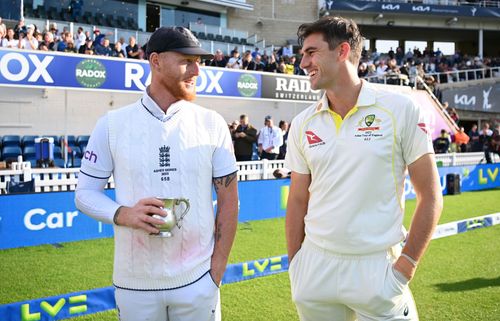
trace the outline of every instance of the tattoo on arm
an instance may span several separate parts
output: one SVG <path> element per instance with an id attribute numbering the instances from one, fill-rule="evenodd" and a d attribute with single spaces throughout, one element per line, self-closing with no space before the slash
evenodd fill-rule
<path id="1" fill-rule="evenodd" d="M 221 222 L 218 222 L 217 227 L 216 225 L 215 238 L 215 242 L 217 243 L 222 238 L 222 234 L 221 229 L 222 231 L 222 226 Z"/>
<path id="2" fill-rule="evenodd" d="M 237 177 L 237 172 L 235 172 L 228 175 L 222 177 L 214 178 L 213 177 L 213 181 L 214 187 L 216 192 L 218 192 L 220 187 L 222 186 L 226 188 L 230 185 L 233 180 Z"/>

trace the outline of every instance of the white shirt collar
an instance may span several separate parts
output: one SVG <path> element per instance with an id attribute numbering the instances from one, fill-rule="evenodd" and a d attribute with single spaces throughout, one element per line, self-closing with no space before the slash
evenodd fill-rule
<path id="1" fill-rule="evenodd" d="M 170 105 L 165 113 L 149 95 L 147 91 L 145 91 L 141 100 L 142 106 L 153 116 L 159 120 L 163 122 L 167 121 L 171 118 L 178 112 L 179 112 L 182 106 L 184 101 L 180 100 Z"/>

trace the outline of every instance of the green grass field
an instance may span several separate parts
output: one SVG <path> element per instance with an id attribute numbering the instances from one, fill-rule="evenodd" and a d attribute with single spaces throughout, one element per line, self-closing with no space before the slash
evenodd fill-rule
<path id="1" fill-rule="evenodd" d="M 500 252 L 498 248 L 500 240 L 500 225 L 432 241 L 429 249 L 419 268 L 411 286 L 419 311 L 421 321 L 443 321 L 500 320 Z M 60 249 L 49 245 L 0 251 L 0 274 L 2 279 L 0 289 L 0 304 L 39 298 L 96 288 L 111 286 L 113 247 L 112 238 L 89 241 L 66 243 Z M 298 319 L 290 298 L 288 273 L 281 274 L 225 285 L 221 288 L 223 321 L 293 321 Z M 235 243 L 229 262 L 234 263 L 285 254 L 284 219 L 273 219 L 240 224 Z M 445 197 L 445 206 L 440 223 L 444 223 L 497 212 L 500 212 L 500 189 L 467 193 Z M 97 320 L 101 321 L 116 320 L 115 310 L 79 317 L 73 320 Z M 407 201 L 407 213 L 404 225 L 409 225 L 415 201 Z"/>

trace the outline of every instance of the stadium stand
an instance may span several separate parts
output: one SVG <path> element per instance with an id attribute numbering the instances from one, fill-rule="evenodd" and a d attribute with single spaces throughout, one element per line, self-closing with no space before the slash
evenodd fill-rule
<path id="1" fill-rule="evenodd" d="M 24 135 L 21 139 L 21 146 L 25 147 L 34 146 L 35 142 L 35 138 L 39 137 L 38 136 L 28 135 Z"/>
<path id="2" fill-rule="evenodd" d="M 2 137 L 2 146 L 5 147 L 9 147 L 11 146 L 16 147 L 20 147 L 21 145 L 21 139 L 19 135 L 7 135 Z"/>
<path id="3" fill-rule="evenodd" d="M 2 149 L 2 156 L 3 160 L 7 161 L 11 160 L 17 160 L 18 156 L 22 155 L 22 151 L 20 146 L 4 146 Z"/>

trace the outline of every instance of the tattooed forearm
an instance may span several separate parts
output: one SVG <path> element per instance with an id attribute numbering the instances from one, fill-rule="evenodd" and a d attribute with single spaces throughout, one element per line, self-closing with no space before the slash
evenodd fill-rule
<path id="1" fill-rule="evenodd" d="M 216 226 L 215 237 L 215 242 L 217 243 L 222 237 L 222 226 L 221 222 L 218 222 Z"/>
<path id="2" fill-rule="evenodd" d="M 220 187 L 225 187 L 226 189 L 237 176 L 237 172 L 235 172 L 228 175 L 216 178 L 213 178 L 213 182 L 216 192 L 218 192 Z"/>

